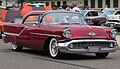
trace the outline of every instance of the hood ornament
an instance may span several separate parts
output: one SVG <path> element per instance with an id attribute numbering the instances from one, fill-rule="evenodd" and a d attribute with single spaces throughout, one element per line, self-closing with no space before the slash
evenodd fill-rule
<path id="1" fill-rule="evenodd" d="M 93 32 L 91 32 L 87 34 L 89 34 L 89 36 L 95 36 L 97 34 Z"/>

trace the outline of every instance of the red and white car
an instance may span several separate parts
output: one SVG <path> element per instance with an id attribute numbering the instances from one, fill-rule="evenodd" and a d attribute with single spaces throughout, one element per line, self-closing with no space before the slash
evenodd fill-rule
<path id="1" fill-rule="evenodd" d="M 116 39 L 117 31 L 114 29 L 108 27 L 92 26 L 87 25 L 83 17 L 80 13 L 75 12 L 63 11 L 48 11 L 50 12 L 42 11 L 32 11 L 24 17 L 22 22 L 20 23 L 16 23 L 6 24 L 4 25 L 5 29 L 4 36 L 4 42 L 8 42 L 11 43 L 12 49 L 15 51 L 20 51 L 24 48 L 22 47 L 26 47 L 43 51 L 47 51 L 49 52 L 51 57 L 54 58 L 58 58 L 63 53 L 75 53 L 73 54 L 80 53 L 95 53 L 96 56 L 100 58 L 104 58 L 107 57 L 110 52 L 115 52 L 117 48 L 117 43 Z"/>

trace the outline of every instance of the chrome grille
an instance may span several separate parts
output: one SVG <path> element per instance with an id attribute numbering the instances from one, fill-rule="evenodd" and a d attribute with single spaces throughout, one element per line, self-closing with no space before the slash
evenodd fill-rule
<path id="1" fill-rule="evenodd" d="M 109 44 L 113 44 L 114 47 L 114 43 L 104 42 L 81 42 L 79 43 L 73 43 L 68 46 L 69 48 L 76 49 L 86 49 L 91 46 L 93 47 L 106 48 L 111 48 L 111 45 Z"/>

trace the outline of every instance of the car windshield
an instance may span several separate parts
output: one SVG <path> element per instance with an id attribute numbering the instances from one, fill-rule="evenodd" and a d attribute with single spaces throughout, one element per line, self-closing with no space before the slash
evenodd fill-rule
<path id="1" fill-rule="evenodd" d="M 72 12 L 50 12 L 52 13 L 48 13 L 43 17 L 42 22 L 42 24 L 54 24 L 67 25 L 85 25 L 86 23 L 82 15 L 78 13 Z"/>
<path id="2" fill-rule="evenodd" d="M 87 13 L 87 11 L 85 11 L 81 10 L 81 14 L 83 14 L 85 16 Z"/>
<path id="3" fill-rule="evenodd" d="M 107 11 L 103 13 L 106 15 L 114 15 L 115 11 Z"/>

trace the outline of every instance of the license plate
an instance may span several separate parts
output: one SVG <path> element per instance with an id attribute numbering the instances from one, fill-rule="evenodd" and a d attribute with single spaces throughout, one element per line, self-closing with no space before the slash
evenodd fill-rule
<path id="1" fill-rule="evenodd" d="M 89 52 L 98 52 L 99 50 L 99 48 L 97 47 L 88 47 Z"/>

